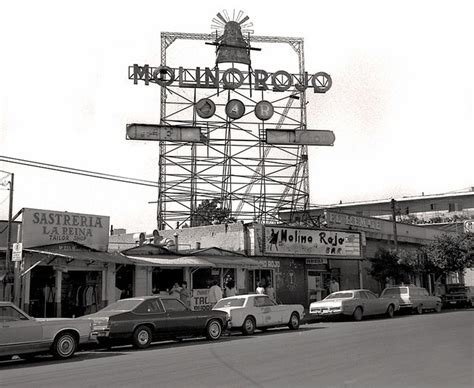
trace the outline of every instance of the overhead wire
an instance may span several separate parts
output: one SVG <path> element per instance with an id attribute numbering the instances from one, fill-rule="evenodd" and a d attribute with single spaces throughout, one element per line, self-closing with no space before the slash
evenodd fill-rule
<path id="1" fill-rule="evenodd" d="M 157 188 L 158 184 L 157 182 L 136 178 L 127 177 L 113 174 L 103 173 L 95 171 L 79 169 L 76 168 L 46 163 L 0 155 L 0 161 L 15 164 L 38 168 L 65 173 L 95 178 L 124 183 L 153 187 Z"/>

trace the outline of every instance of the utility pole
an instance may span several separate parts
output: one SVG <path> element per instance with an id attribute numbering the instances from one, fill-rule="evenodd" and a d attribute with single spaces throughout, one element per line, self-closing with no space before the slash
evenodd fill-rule
<path id="1" fill-rule="evenodd" d="M 14 178 L 14 174 L 12 173 L 8 173 L 10 176 L 10 181 L 8 182 L 10 187 L 9 200 L 9 208 L 7 228 L 7 240 L 6 255 L 6 259 L 5 266 L 6 272 L 8 275 L 10 271 L 11 255 L 11 241 L 12 219 L 13 197 Z"/>
<path id="2" fill-rule="evenodd" d="M 396 214 L 396 200 L 392 198 L 391 203 L 392 215 L 393 221 L 393 225 L 394 243 L 395 251 L 398 252 L 398 242 L 397 233 Z"/>

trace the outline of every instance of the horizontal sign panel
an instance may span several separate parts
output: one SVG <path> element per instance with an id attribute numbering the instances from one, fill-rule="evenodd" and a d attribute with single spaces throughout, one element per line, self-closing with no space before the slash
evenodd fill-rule
<path id="1" fill-rule="evenodd" d="M 305 229 L 265 226 L 265 255 L 303 256 L 308 255 L 361 257 L 360 238 L 360 234 L 323 229 Z"/>
<path id="2" fill-rule="evenodd" d="M 126 131 L 127 139 L 134 140 L 156 141 L 185 142 L 203 142 L 203 138 L 201 135 L 201 129 L 198 127 L 172 126 L 165 125 L 139 124 L 134 123 L 126 125 Z"/>
<path id="3" fill-rule="evenodd" d="M 101 251 L 107 251 L 108 247 L 109 228 L 110 220 L 108 216 L 93 215 L 87 214 L 23 208 L 22 235 L 23 248 L 29 248 L 55 244 L 75 242 L 88 247 Z"/>
<path id="4" fill-rule="evenodd" d="M 335 140 L 335 136 L 333 132 L 328 130 L 277 130 L 267 129 L 266 134 L 266 144 L 284 144 L 307 145 L 328 146 L 332 146 Z"/>

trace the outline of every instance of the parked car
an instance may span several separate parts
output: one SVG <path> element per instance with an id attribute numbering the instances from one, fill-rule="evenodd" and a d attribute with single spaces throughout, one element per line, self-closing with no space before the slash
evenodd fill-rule
<path id="1" fill-rule="evenodd" d="M 379 297 L 371 291 L 362 289 L 339 291 L 331 294 L 321 301 L 314 302 L 310 304 L 310 315 L 317 317 L 350 316 L 355 320 L 360 321 L 364 316 L 381 315 L 385 314 L 387 317 L 392 318 L 394 314 L 399 308 L 399 304 L 398 300 L 384 297 Z"/>
<path id="2" fill-rule="evenodd" d="M 77 349 L 85 343 L 91 342 L 92 321 L 88 319 L 58 318 L 34 318 L 30 316 L 10 302 L 0 302 L 0 357 L 5 358 L 10 358 L 15 355 L 28 359 L 40 354 L 51 353 L 57 358 L 62 359 L 66 359 L 72 357 Z"/>
<path id="3" fill-rule="evenodd" d="M 443 307 L 472 307 L 472 294 L 469 287 L 467 287 L 463 284 L 447 284 L 445 287 L 446 293 L 442 297 Z"/>
<path id="4" fill-rule="evenodd" d="M 172 339 L 180 340 L 187 337 L 205 336 L 211 340 L 217 340 L 228 326 L 228 314 L 218 311 L 192 311 L 179 300 L 169 296 L 147 296 L 122 299 L 93 314 L 84 316 L 93 320 L 93 335 L 101 345 L 109 347 L 116 345 L 129 344 L 141 349 L 147 348 L 153 340 Z"/>
<path id="5" fill-rule="evenodd" d="M 430 295 L 428 291 L 424 288 L 410 285 L 403 285 L 401 286 L 393 286 L 385 288 L 381 293 L 381 297 L 397 300 L 400 304 L 400 309 L 418 313 L 421 314 L 426 310 L 433 310 L 437 312 L 440 312 L 442 308 L 442 302 L 439 297 Z"/>
<path id="6" fill-rule="evenodd" d="M 221 299 L 214 307 L 212 311 L 220 311 L 229 314 L 231 321 L 231 328 L 234 330 L 240 330 L 246 335 L 252 335 L 256 329 L 265 330 L 272 327 L 283 326 L 287 326 L 291 329 L 295 330 L 299 328 L 300 322 L 304 315 L 304 306 L 297 304 L 277 304 L 266 295 L 256 294 L 250 294 L 246 295 L 240 295 Z"/>

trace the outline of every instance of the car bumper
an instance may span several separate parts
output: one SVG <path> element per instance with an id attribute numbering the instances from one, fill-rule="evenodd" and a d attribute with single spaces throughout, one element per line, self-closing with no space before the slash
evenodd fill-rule
<path id="1" fill-rule="evenodd" d="M 330 316 L 338 316 L 343 314 L 343 310 L 341 309 L 334 310 L 326 309 L 317 309 L 313 310 L 310 310 L 310 316 L 317 316 L 321 317 Z"/>

